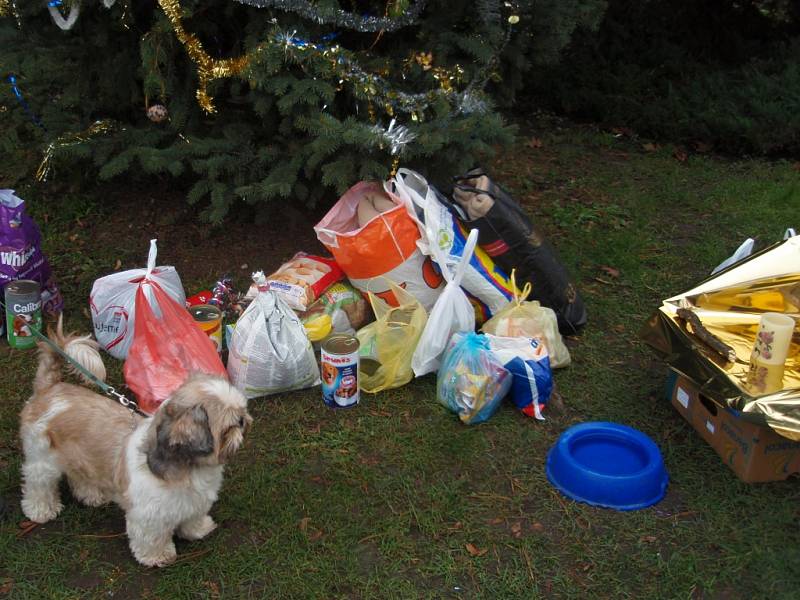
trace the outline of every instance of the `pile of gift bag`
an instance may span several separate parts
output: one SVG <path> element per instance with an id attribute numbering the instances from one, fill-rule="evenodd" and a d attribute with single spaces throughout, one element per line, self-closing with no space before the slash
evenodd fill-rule
<path id="1" fill-rule="evenodd" d="M 561 334 L 576 334 L 587 320 L 584 305 L 561 262 L 515 200 L 483 172 L 475 169 L 456 179 L 451 198 L 446 197 L 417 173 L 403 168 L 386 182 L 360 182 L 347 191 L 315 227 L 317 238 L 330 253 L 329 258 L 301 252 L 270 274 L 254 272 L 249 289 L 236 290 L 230 277 L 222 277 L 213 288 L 187 298 L 176 268 L 156 265 L 156 241 L 152 240 L 146 268 L 114 273 L 96 280 L 92 289 L 90 307 L 97 341 L 113 356 L 125 361 L 124 376 L 143 410 L 151 412 L 194 371 L 225 374 L 249 399 L 320 384 L 319 348 L 333 334 L 350 334 L 358 339 L 358 389 L 370 394 L 405 385 L 415 377 L 437 372 L 437 399 L 469 424 L 488 420 L 506 396 L 525 414 L 540 420 L 553 390 L 552 369 L 567 366 L 571 360 Z M 186 309 L 199 304 L 217 306 L 222 316 L 217 345 L 198 325 Z"/>

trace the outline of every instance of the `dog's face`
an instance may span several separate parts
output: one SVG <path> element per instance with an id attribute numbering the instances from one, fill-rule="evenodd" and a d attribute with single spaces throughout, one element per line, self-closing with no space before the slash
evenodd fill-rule
<path id="1" fill-rule="evenodd" d="M 336 367 L 329 363 L 325 362 L 322 365 L 322 379 L 326 385 L 331 386 L 333 385 L 338 375 L 338 371 Z"/>
<path id="2" fill-rule="evenodd" d="M 156 412 L 145 449 L 149 468 L 155 475 L 163 479 L 176 478 L 186 474 L 192 467 L 211 466 L 222 464 L 238 450 L 243 442 L 245 432 L 253 421 L 246 409 L 246 400 L 242 394 L 223 378 L 205 375 L 195 375 L 180 387 Z"/>

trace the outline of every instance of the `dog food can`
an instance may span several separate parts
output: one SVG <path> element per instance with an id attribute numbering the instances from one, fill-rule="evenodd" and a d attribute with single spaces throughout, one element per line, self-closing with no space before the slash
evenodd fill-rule
<path id="1" fill-rule="evenodd" d="M 206 304 L 192 306 L 188 310 L 201 330 L 205 332 L 215 345 L 218 353 L 222 351 L 222 313 L 218 307 Z"/>
<path id="2" fill-rule="evenodd" d="M 37 340 L 32 330 L 40 331 L 42 323 L 42 315 L 41 288 L 38 282 L 30 280 L 17 280 L 5 285 L 6 327 L 6 332 L 9 345 L 14 348 L 21 349 L 33 348 L 36 344 Z"/>
<path id="3" fill-rule="evenodd" d="M 359 361 L 359 342 L 357 338 L 351 335 L 343 334 L 333 334 L 324 340 L 321 346 L 321 371 L 323 400 L 326 405 L 333 408 L 341 408 L 355 406 L 359 401 L 358 375 Z"/>

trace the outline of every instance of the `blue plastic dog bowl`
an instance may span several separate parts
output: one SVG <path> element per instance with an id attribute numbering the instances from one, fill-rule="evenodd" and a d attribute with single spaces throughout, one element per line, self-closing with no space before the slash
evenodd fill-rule
<path id="1" fill-rule="evenodd" d="M 641 509 L 657 503 L 664 497 L 668 482 L 668 477 L 659 448 L 648 436 L 633 428 L 610 422 L 591 422 L 573 426 L 563 433 L 547 455 L 546 472 L 549 482 L 568 498 L 595 506 L 610 508 L 622 511 Z"/>

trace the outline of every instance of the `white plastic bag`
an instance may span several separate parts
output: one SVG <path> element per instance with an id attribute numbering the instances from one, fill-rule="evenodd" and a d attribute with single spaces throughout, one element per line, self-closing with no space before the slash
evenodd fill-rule
<path id="1" fill-rule="evenodd" d="M 463 277 L 477 243 L 478 231 L 473 229 L 468 238 L 462 256 L 455 269 L 455 273 L 451 272 L 451 262 L 438 247 L 432 247 L 434 260 L 438 263 L 446 282 L 445 288 L 432 309 L 426 325 L 412 358 L 412 367 L 416 377 L 439 370 L 442 356 L 452 335 L 457 332 L 469 332 L 475 330 L 475 314 L 471 304 L 460 286 Z"/>
<path id="2" fill-rule="evenodd" d="M 437 196 L 437 192 L 419 173 L 402 168 L 397 171 L 395 178 L 386 183 L 385 188 L 394 185 L 396 193 L 405 203 L 409 212 L 416 221 L 422 233 L 417 245 L 423 254 L 430 256 L 438 262 L 433 250 L 435 246 L 453 262 L 457 262 L 464 253 L 466 244 L 466 232 L 459 224 L 447 207 Z M 485 251 L 478 247 L 474 251 L 465 268 L 461 286 L 482 304 L 481 322 L 487 320 L 511 300 L 514 290 L 508 276 L 496 265 Z"/>
<path id="3" fill-rule="evenodd" d="M 185 293 L 179 275 L 173 266 L 156 267 L 157 250 L 156 239 L 151 239 L 146 269 L 134 269 L 111 274 L 98 279 L 94 282 L 89 300 L 95 336 L 100 346 L 117 359 L 125 359 L 133 341 L 134 329 L 136 293 L 140 283 L 146 279 L 156 282 L 165 292 L 181 306 L 185 305 Z M 147 285 L 145 293 L 156 314 L 160 316 L 158 305 L 154 302 L 152 289 Z M 167 337 L 170 332 L 163 332 Z"/>
<path id="4" fill-rule="evenodd" d="M 230 342 L 227 369 L 231 381 L 248 399 L 291 390 L 305 388 L 320 384 L 319 370 L 313 348 L 297 315 L 276 293 L 263 286 L 237 322 Z M 263 273 L 257 273 L 254 278 L 264 280 Z"/>

